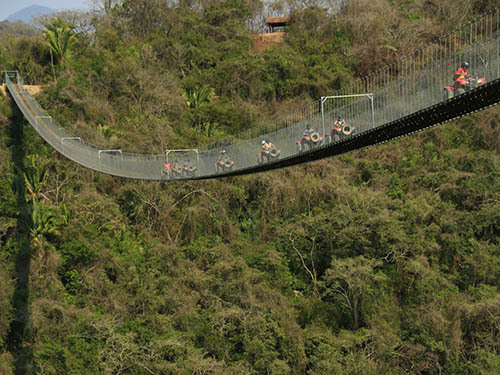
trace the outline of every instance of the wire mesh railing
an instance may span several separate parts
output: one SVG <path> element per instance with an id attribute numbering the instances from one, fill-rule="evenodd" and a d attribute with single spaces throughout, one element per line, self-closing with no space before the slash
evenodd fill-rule
<path id="1" fill-rule="evenodd" d="M 97 147 L 70 133 L 55 121 L 24 88 L 21 77 L 15 72 L 3 72 L 4 80 L 16 103 L 32 126 L 52 147 L 70 159 L 87 167 L 108 174 L 131 178 L 155 180 L 185 179 L 218 176 L 238 170 L 254 169 L 260 165 L 276 162 L 281 158 L 287 158 L 303 154 L 322 147 L 332 147 L 395 120 L 450 99 L 458 95 L 466 95 L 477 86 L 500 78 L 500 8 L 493 11 L 461 27 L 453 33 L 439 39 L 434 43 L 398 61 L 352 83 L 302 108 L 272 120 L 266 125 L 217 143 L 204 150 L 196 150 L 196 154 L 178 153 L 168 149 L 164 154 L 152 155 L 127 153 L 119 149 L 110 150 Z M 455 72 L 466 60 L 470 66 L 468 75 L 462 85 L 453 81 Z"/>

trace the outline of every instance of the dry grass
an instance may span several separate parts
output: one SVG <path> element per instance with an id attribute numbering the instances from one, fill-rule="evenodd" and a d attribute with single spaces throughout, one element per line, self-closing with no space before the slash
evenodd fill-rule
<path id="1" fill-rule="evenodd" d="M 41 92 L 41 91 L 43 88 L 43 86 L 39 85 L 24 85 L 24 87 L 30 94 L 34 96 Z M 7 91 L 6 86 L 4 83 L 1 87 L 0 85 L 0 92 L 3 96 L 7 96 Z"/>
<path id="2" fill-rule="evenodd" d="M 284 39 L 285 32 L 277 32 L 273 33 L 269 33 L 259 34 L 252 36 L 253 42 L 253 48 L 258 51 L 262 52 L 276 45 L 281 43 Z"/>

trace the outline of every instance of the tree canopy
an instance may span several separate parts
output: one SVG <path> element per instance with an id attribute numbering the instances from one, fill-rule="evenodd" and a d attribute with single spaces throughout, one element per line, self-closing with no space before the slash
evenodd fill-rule
<path id="1" fill-rule="evenodd" d="M 85 169 L 57 154 L 26 124 L 11 98 L 0 96 L 0 371 L 4 374 L 419 374 L 493 374 L 500 366 L 500 199 L 500 109 L 496 107 L 417 135 L 339 157 L 268 173 L 213 181 L 156 183 L 114 178 Z M 0 25 L 0 64 L 4 70 L 18 70 L 26 82 L 45 85 L 37 99 L 63 126 L 95 144 L 132 151 L 159 153 L 169 146 L 183 147 L 206 144 L 253 127 L 331 91 L 422 46 L 497 5 L 491 1 L 400 0 L 284 1 L 211 0 L 207 1 L 105 0 L 90 14 L 61 13 L 46 22 L 46 30 L 14 33 Z M 284 41 L 262 52 L 253 47 L 252 36 L 266 15 L 291 15 Z"/>

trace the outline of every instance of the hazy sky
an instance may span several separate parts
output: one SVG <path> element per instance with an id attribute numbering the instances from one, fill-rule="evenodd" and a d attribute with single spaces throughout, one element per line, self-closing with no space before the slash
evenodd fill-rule
<path id="1" fill-rule="evenodd" d="M 0 21 L 5 19 L 10 15 L 22 9 L 32 5 L 38 5 L 48 7 L 55 10 L 70 9 L 86 9 L 90 8 L 91 0 L 0 0 Z"/>

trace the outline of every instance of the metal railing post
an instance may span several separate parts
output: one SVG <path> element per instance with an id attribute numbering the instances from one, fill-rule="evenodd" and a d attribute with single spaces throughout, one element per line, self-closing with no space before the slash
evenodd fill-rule
<path id="1" fill-rule="evenodd" d="M 69 140 L 79 140 L 79 141 L 81 145 L 82 141 L 81 137 L 62 137 L 61 140 L 61 144 L 63 149 L 65 149 L 65 146 L 64 141 Z"/>
<path id="2" fill-rule="evenodd" d="M 327 98 L 328 97 L 321 97 L 321 110 L 322 124 L 323 136 L 325 139 L 326 135 L 325 126 L 324 109 L 324 103 Z"/>
<path id="3" fill-rule="evenodd" d="M 67 140 L 79 140 L 81 144 L 81 141 L 82 143 L 81 137 L 63 137 L 61 138 L 61 142 L 64 146 L 64 141 Z"/>
<path id="4" fill-rule="evenodd" d="M 374 95 L 372 94 L 368 94 L 368 98 L 370 99 L 371 103 L 372 121 L 372 128 L 375 128 L 375 119 L 374 102 Z"/>
<path id="5" fill-rule="evenodd" d="M 323 96 L 321 99 L 321 110 L 322 114 L 323 132 L 323 137 L 325 137 L 325 131 L 324 108 L 324 103 L 329 99 L 343 99 L 361 97 L 366 97 L 370 100 L 371 104 L 372 122 L 372 126 L 375 127 L 375 123 L 374 102 L 374 94 L 372 93 L 367 93 L 365 94 L 359 94 L 339 95 L 335 95 Z"/>
<path id="6" fill-rule="evenodd" d="M 101 170 L 101 153 L 120 153 L 120 159 L 123 167 L 123 154 L 121 149 L 110 149 L 108 150 L 98 150 L 99 170 L 100 168 Z"/>
<path id="7" fill-rule="evenodd" d="M 40 126 L 39 119 L 48 119 L 52 120 L 52 117 L 50 116 L 35 116 L 35 123 L 38 128 Z"/>

